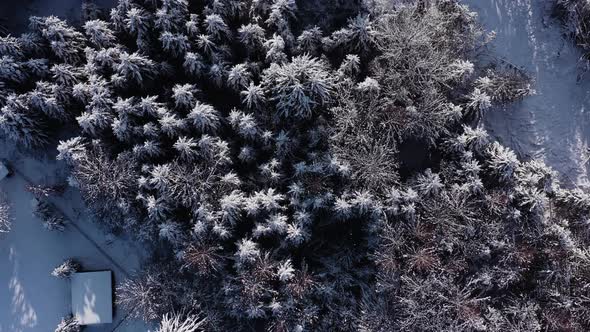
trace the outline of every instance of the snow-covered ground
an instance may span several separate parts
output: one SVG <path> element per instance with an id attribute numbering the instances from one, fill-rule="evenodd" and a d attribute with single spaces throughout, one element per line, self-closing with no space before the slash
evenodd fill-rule
<path id="1" fill-rule="evenodd" d="M 553 0 L 462 0 L 479 14 L 480 20 L 486 29 L 496 31 L 497 35 L 492 52 L 495 56 L 527 70 L 536 80 L 537 95 L 526 98 L 521 102 L 488 112 L 484 123 L 489 132 L 501 142 L 513 148 L 523 158 L 541 158 L 562 174 L 564 183 L 571 185 L 589 186 L 587 161 L 590 156 L 588 149 L 590 134 L 590 115 L 586 107 L 590 107 L 590 75 L 578 79 L 581 72 L 578 61 L 581 55 L 579 51 L 571 41 L 565 39 L 559 21 L 551 17 Z"/>
<path id="2" fill-rule="evenodd" d="M 32 215 L 31 201 L 34 197 L 25 189 L 28 184 L 51 184 L 64 172 L 62 167 L 49 159 L 36 160 L 11 153 L 12 147 L 0 144 L 0 158 L 10 158 L 19 173 L 0 182 L 0 190 L 4 192 L 12 205 L 13 225 L 11 232 L 0 236 L 0 332 L 44 332 L 53 331 L 61 317 L 71 312 L 70 286 L 68 281 L 55 278 L 50 275 L 53 268 L 68 258 L 74 258 L 82 263 L 83 270 L 113 270 L 115 283 L 120 281 L 131 275 L 138 269 L 146 254 L 141 246 L 128 239 L 113 238 L 107 234 L 94 222 L 85 209 L 78 192 L 71 187 L 62 196 L 53 198 L 52 202 L 63 211 L 71 222 L 63 233 L 46 231 L 39 220 Z M 147 327 L 139 322 L 132 322 L 125 319 L 125 312 L 117 309 L 113 323 L 85 329 L 90 332 L 107 331 L 146 331 Z"/>

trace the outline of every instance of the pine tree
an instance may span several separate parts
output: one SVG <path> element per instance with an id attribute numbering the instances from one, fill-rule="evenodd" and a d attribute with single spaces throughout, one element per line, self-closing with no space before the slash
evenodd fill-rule
<path id="1" fill-rule="evenodd" d="M 198 36 L 200 34 L 199 23 L 198 15 L 194 14 L 190 14 L 190 16 L 188 20 L 187 20 L 185 24 L 186 32 L 189 37 L 194 38 Z"/>
<path id="2" fill-rule="evenodd" d="M 271 100 L 275 101 L 277 105 L 278 116 L 289 117 L 309 118 L 317 105 L 325 105 L 330 103 L 333 86 L 333 82 L 327 69 L 326 64 L 318 60 L 305 55 L 294 57 L 290 63 L 282 65 L 273 64 L 263 73 L 262 82 L 263 87 L 271 92 Z"/>
<path id="3" fill-rule="evenodd" d="M 238 264 L 245 264 L 254 262 L 260 255 L 260 251 L 257 243 L 249 239 L 243 239 L 237 243 L 237 251 L 235 254 Z"/>
<path id="4" fill-rule="evenodd" d="M 127 11 L 125 20 L 124 21 L 127 29 L 133 34 L 139 37 L 143 36 L 147 31 L 151 24 L 150 19 L 147 14 L 142 8 L 132 7 Z"/>
<path id="5" fill-rule="evenodd" d="M 75 137 L 66 141 L 60 141 L 57 149 L 59 153 L 56 159 L 59 160 L 63 160 L 69 163 L 73 163 L 77 160 L 84 157 L 86 154 L 86 146 L 82 137 Z"/>
<path id="6" fill-rule="evenodd" d="M 169 53 L 177 57 L 183 57 L 189 48 L 189 44 L 188 37 L 182 34 L 175 34 L 166 31 L 161 34 L 159 39 L 162 44 L 164 50 Z"/>
<path id="7" fill-rule="evenodd" d="M 0 79 L 8 81 L 12 81 L 18 84 L 22 83 L 27 79 L 25 72 L 23 71 L 22 64 L 18 62 L 12 57 L 8 55 L 3 55 L 0 59 Z"/>
<path id="8" fill-rule="evenodd" d="M 280 64 L 287 61 L 287 56 L 285 53 L 285 47 L 286 47 L 284 39 L 279 35 L 275 33 L 272 38 L 265 41 L 264 46 L 266 49 L 266 61 L 270 63 L 276 63 Z"/>
<path id="9" fill-rule="evenodd" d="M 433 173 L 431 169 L 427 169 L 424 173 L 417 176 L 416 181 L 414 188 L 423 196 L 435 196 L 439 194 L 444 187 L 440 178 L 438 174 Z"/>
<path id="10" fill-rule="evenodd" d="M 246 105 L 250 109 L 257 110 L 261 108 L 266 101 L 266 99 L 263 88 L 255 84 L 251 81 L 249 85 L 245 90 L 241 91 L 242 103 Z"/>
<path id="11" fill-rule="evenodd" d="M 491 107 L 491 97 L 484 92 L 479 89 L 480 88 L 475 88 L 473 92 L 468 96 L 469 101 L 468 106 L 473 109 L 480 114 L 482 114 Z"/>
<path id="12" fill-rule="evenodd" d="M 188 161 L 192 161 L 198 157 L 198 153 L 197 148 L 198 145 L 193 138 L 179 137 L 177 141 L 173 144 L 174 149 L 177 150 L 181 158 Z"/>
<path id="13" fill-rule="evenodd" d="M 100 20 L 91 20 L 85 22 L 84 27 L 86 35 L 91 43 L 93 43 L 96 47 L 101 48 L 106 48 L 111 47 L 114 43 L 116 39 L 113 31 L 108 27 L 108 23 L 104 21 Z"/>
<path id="14" fill-rule="evenodd" d="M 168 111 L 164 111 L 160 114 L 158 122 L 160 125 L 161 132 L 172 138 L 177 137 L 183 133 L 187 127 L 185 119 L 181 119 L 177 117 L 177 115 Z"/>
<path id="15" fill-rule="evenodd" d="M 249 53 L 254 53 L 259 52 L 263 47 L 265 40 L 265 30 L 257 24 L 251 24 L 246 25 L 242 25 L 238 31 L 239 37 L 240 42 L 245 46 Z"/>
<path id="16" fill-rule="evenodd" d="M 50 47 L 53 52 L 59 59 L 68 63 L 79 63 L 82 58 L 83 51 L 86 41 L 83 34 L 68 26 L 65 22 L 54 16 L 50 16 L 45 18 L 31 18 L 31 25 L 34 30 L 38 30 L 41 34 L 49 43 Z"/>
<path id="17" fill-rule="evenodd" d="M 298 51 L 303 54 L 317 55 L 322 46 L 322 32 L 320 28 L 316 26 L 305 30 L 298 36 L 297 41 L 297 45 Z"/>
<path id="18" fill-rule="evenodd" d="M 330 38 L 328 46 L 331 49 L 342 47 L 347 51 L 358 52 L 365 54 L 371 51 L 371 50 L 374 45 L 377 32 L 373 28 L 372 22 L 368 16 L 359 14 L 359 15 L 353 18 L 349 19 L 347 27 L 334 32 Z"/>
<path id="19" fill-rule="evenodd" d="M 8 35 L 0 38 L 0 55 L 11 56 L 17 58 L 21 58 L 23 55 L 22 49 L 20 43 L 21 43 L 19 39 L 11 36 L 12 35 Z"/>
<path id="20" fill-rule="evenodd" d="M 220 123 L 219 115 L 217 111 L 211 106 L 206 104 L 201 103 L 197 101 L 188 116 L 188 118 L 192 123 L 200 132 L 205 133 L 213 133 L 219 129 Z"/>
<path id="21" fill-rule="evenodd" d="M 44 228 L 50 231 L 58 231 L 63 232 L 65 229 L 66 221 L 61 213 L 52 205 L 43 199 L 41 200 L 36 200 L 33 214 L 42 221 Z"/>
<path id="22" fill-rule="evenodd" d="M 194 75 L 198 77 L 202 76 L 206 67 L 206 66 L 202 57 L 199 53 L 187 52 L 185 55 L 185 60 L 183 64 L 185 71 L 189 74 Z"/>
<path id="23" fill-rule="evenodd" d="M 229 86 L 234 89 L 238 91 L 243 88 L 248 87 L 251 82 L 251 75 L 247 68 L 246 64 L 237 64 L 231 68 L 229 72 L 227 81 Z"/>
<path id="24" fill-rule="evenodd" d="M 222 17 L 216 14 L 211 14 L 206 16 L 203 23 L 207 34 L 215 39 L 229 38 L 231 33 L 228 26 L 224 21 Z"/>
<path id="25" fill-rule="evenodd" d="M 123 77 L 129 80 L 134 80 L 137 84 L 142 85 L 145 78 L 152 77 L 155 73 L 155 66 L 154 62 L 150 59 L 137 53 L 129 54 L 125 52 L 121 52 L 119 59 L 120 61 L 117 65 L 117 73 Z"/>
<path id="26" fill-rule="evenodd" d="M 352 54 L 348 54 L 342 62 L 339 69 L 338 68 L 338 73 L 343 76 L 345 75 L 354 78 L 360 71 L 360 58 L 356 55 Z M 362 86 L 358 88 L 367 91 L 366 87 Z M 366 81 L 362 82 L 367 85 Z"/>
<path id="27" fill-rule="evenodd" d="M 5 105 L 0 109 L 0 128 L 9 139 L 22 145 L 27 148 L 34 148 L 41 147 L 49 143 L 49 138 L 45 123 L 39 116 L 30 111 L 22 97 L 13 94 L 8 96 L 5 101 Z"/>
<path id="28" fill-rule="evenodd" d="M 488 148 L 487 153 L 489 156 L 488 164 L 491 170 L 498 176 L 500 180 L 505 181 L 510 181 L 513 177 L 516 170 L 519 164 L 518 158 L 516 156 L 513 151 L 503 146 L 496 142 L 493 142 Z"/>
<path id="29" fill-rule="evenodd" d="M 176 107 L 185 108 L 190 108 L 194 105 L 195 101 L 194 93 L 198 91 L 195 86 L 191 84 L 186 84 L 180 85 L 178 84 L 173 87 L 173 97 Z"/>
<path id="30" fill-rule="evenodd" d="M 483 153 L 485 148 L 489 142 L 489 137 L 487 132 L 482 127 L 472 128 L 467 126 L 463 126 L 464 133 L 461 136 L 460 140 L 464 141 L 467 147 L 474 152 L 479 154 Z"/>

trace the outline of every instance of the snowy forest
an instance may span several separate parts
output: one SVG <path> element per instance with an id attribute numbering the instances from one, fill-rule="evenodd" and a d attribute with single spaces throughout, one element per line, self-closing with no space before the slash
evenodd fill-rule
<path id="1" fill-rule="evenodd" d="M 469 6 L 457 0 L 119 0 L 112 9 L 84 2 L 79 25 L 54 16 L 30 17 L 27 32 L 17 36 L 0 28 L 0 138 L 29 156 L 48 154 L 67 169 L 67 186 L 78 189 L 97 223 L 112 234 L 138 241 L 149 250 L 149 261 L 115 287 L 115 302 L 131 319 L 152 322 L 157 332 L 231 331 L 301 332 L 308 331 L 590 331 L 590 191 L 562 181 L 561 174 L 539 158 L 523 158 L 487 132 L 482 119 L 500 106 L 518 102 L 535 94 L 535 76 L 514 64 L 487 56 L 496 34 L 484 28 Z M 577 65 L 582 73 L 590 68 L 590 4 L 585 0 L 554 0 L 553 15 L 561 23 L 565 39 L 584 54 Z M 71 226 L 48 199 L 64 191 L 61 186 L 30 186 L 27 190 L 37 199 L 33 212 L 48 232 L 61 232 Z M 0 195 L 0 234 L 10 232 L 15 220 L 5 194 Z M 47 273 L 65 279 L 85 264 L 71 258 Z M 74 318 L 65 315 L 55 332 L 73 332 L 82 329 Z"/>

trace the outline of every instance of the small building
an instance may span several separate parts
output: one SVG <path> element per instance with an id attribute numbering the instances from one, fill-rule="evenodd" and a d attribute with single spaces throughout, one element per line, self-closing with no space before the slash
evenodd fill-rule
<path id="1" fill-rule="evenodd" d="M 111 271 L 101 271 L 97 272 L 86 272 L 76 273 L 71 276 L 72 298 L 72 313 L 80 325 L 88 325 L 108 323 L 112 323 L 113 317 L 113 300 L 112 277 Z"/>

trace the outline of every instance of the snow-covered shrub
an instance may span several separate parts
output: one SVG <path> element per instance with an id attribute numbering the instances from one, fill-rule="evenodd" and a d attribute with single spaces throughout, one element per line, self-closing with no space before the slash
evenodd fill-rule
<path id="1" fill-rule="evenodd" d="M 491 100 L 498 102 L 509 102 L 517 100 L 535 93 L 535 92 L 532 86 L 533 83 L 531 79 L 524 70 L 516 68 L 507 65 L 497 69 L 489 69 L 486 73 L 486 75 L 481 77 L 476 80 L 475 84 L 477 88 L 491 98 Z"/>
<path id="2" fill-rule="evenodd" d="M 78 262 L 72 259 L 68 259 L 63 262 L 63 263 L 56 267 L 54 269 L 51 273 L 51 275 L 57 278 L 67 278 L 71 277 L 71 275 L 79 271 L 81 266 Z"/>
<path id="3" fill-rule="evenodd" d="M 55 332 L 80 332 L 82 328 L 81 327 L 78 322 L 76 318 L 71 315 L 70 316 L 62 318 L 61 322 L 60 322 L 55 330 Z"/>
<path id="4" fill-rule="evenodd" d="M 34 199 L 34 209 L 33 214 L 42 221 L 43 225 L 47 230 L 52 231 L 64 231 L 67 222 L 65 218 L 60 211 L 57 210 L 56 207 L 44 199 L 39 199 L 41 200 Z"/>

